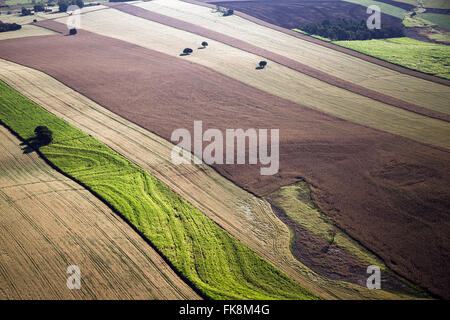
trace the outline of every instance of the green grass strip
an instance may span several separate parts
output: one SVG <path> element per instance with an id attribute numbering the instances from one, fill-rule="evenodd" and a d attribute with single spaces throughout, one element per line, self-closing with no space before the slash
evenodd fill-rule
<path id="1" fill-rule="evenodd" d="M 446 45 L 436 44 L 421 41 L 405 37 L 400 38 L 377 39 L 358 41 L 336 41 L 332 43 L 351 49 L 403 66 L 426 73 L 438 76 L 443 78 L 450 79 L 450 51 Z"/>
<path id="2" fill-rule="evenodd" d="M 40 149 L 41 154 L 53 165 L 91 190 L 110 205 L 140 231 L 178 271 L 206 296 L 215 299 L 316 299 L 317 297 L 305 289 L 229 234 L 198 210 L 144 170 L 118 154 L 102 143 L 65 122 L 52 114 L 0 81 L 0 119 L 24 140 L 34 136 L 34 128 L 39 125 L 46 125 L 53 133 L 53 143 Z"/>
<path id="3" fill-rule="evenodd" d="M 419 15 L 420 17 L 435 24 L 448 30 L 450 30 L 450 15 L 443 14 L 431 13 L 426 12 Z"/>

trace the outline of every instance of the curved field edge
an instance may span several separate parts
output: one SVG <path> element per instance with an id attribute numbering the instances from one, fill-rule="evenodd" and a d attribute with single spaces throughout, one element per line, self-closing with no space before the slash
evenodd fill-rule
<path id="1" fill-rule="evenodd" d="M 319 273 L 325 273 L 332 272 L 332 276 L 339 274 L 348 281 L 358 279 L 357 275 L 365 272 L 356 272 L 357 268 L 364 268 L 370 265 L 375 265 L 381 268 L 383 278 L 382 282 L 385 289 L 389 286 L 389 291 L 394 291 L 419 297 L 429 297 L 429 293 L 424 289 L 400 276 L 387 267 L 381 258 L 366 248 L 358 241 L 334 224 L 332 219 L 320 211 L 312 196 L 311 189 L 317 188 L 303 179 L 296 183 L 282 187 L 275 192 L 265 197 L 281 216 L 286 215 L 289 219 L 283 218 L 289 224 L 292 238 L 296 237 L 296 233 L 304 233 L 301 238 L 310 237 L 316 247 L 310 247 L 309 252 L 304 248 L 294 248 L 304 244 L 291 240 L 291 251 L 300 251 L 302 256 L 307 260 L 306 256 L 313 255 L 321 257 L 314 262 L 309 259 L 312 269 Z M 341 264 L 343 260 L 350 268 L 336 271 L 332 262 L 336 262 L 336 270 Z M 337 262 L 333 257 L 327 256 L 329 249 L 333 252 L 328 255 L 336 256 Z M 355 283 L 364 281 L 364 276 Z M 298 224 L 299 228 L 295 228 Z M 318 240 L 318 236 L 322 241 Z"/>
<path id="2" fill-rule="evenodd" d="M 46 124 L 54 134 L 54 140 L 50 145 L 39 148 L 42 155 L 55 166 L 87 187 L 107 202 L 148 238 L 155 247 L 197 288 L 206 296 L 216 299 L 316 299 L 317 297 L 309 292 L 227 233 L 199 211 L 145 171 L 133 164 L 98 141 L 49 113 L 5 84 L 0 82 L 0 114 L 3 121 L 25 140 L 34 136 L 33 131 L 36 126 Z"/>
<path id="3" fill-rule="evenodd" d="M 54 169 L 35 153 L 21 147 L 19 138 L 15 136 L 5 127 L 0 124 L 0 207 L 0 300 L 21 299 L 146 299 L 196 299 L 200 298 L 164 261 L 127 223 L 87 190 Z M 80 290 L 68 290 L 66 283 L 66 272 L 68 265 L 79 265 L 82 275 L 82 285 Z"/>
<path id="4" fill-rule="evenodd" d="M 294 258 L 289 246 L 290 233 L 288 227 L 275 215 L 267 201 L 256 197 L 240 188 L 205 164 L 196 166 L 176 166 L 171 161 L 171 151 L 174 145 L 153 133 L 117 115 L 44 73 L 10 62 L 0 59 L 0 74 L 3 81 L 48 111 L 84 132 L 88 133 L 151 174 L 189 202 L 237 239 L 299 283 L 308 290 L 325 299 L 397 299 L 406 297 L 393 294 L 383 290 L 373 290 L 346 282 L 330 280 L 320 276 Z"/>

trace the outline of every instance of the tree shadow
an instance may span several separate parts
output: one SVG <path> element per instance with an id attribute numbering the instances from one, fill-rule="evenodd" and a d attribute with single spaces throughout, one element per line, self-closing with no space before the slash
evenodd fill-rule
<path id="1" fill-rule="evenodd" d="M 180 56 L 188 56 L 191 54 L 185 53 L 181 53 Z"/>
<path id="2" fill-rule="evenodd" d="M 206 47 L 198 47 L 199 50 L 206 49 Z"/>
<path id="3" fill-rule="evenodd" d="M 24 154 L 28 154 L 39 150 L 39 148 L 50 144 L 50 142 L 46 143 L 39 139 L 38 138 L 36 135 L 35 137 L 29 138 L 20 143 L 20 146 L 22 146 L 22 150 Z"/>
<path id="4" fill-rule="evenodd" d="M 265 68 L 265 67 L 258 66 L 254 69 L 257 70 L 261 70 Z"/>

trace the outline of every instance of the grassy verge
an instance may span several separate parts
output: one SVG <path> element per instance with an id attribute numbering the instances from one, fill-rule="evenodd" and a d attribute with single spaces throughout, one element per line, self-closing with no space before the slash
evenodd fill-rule
<path id="1" fill-rule="evenodd" d="M 376 39 L 361 41 L 337 41 L 332 43 L 357 51 L 400 65 L 426 73 L 438 76 L 443 78 L 450 79 L 450 51 L 446 45 L 434 44 L 420 41 L 405 37 L 401 38 Z"/>
<path id="2" fill-rule="evenodd" d="M 45 124 L 53 133 L 53 141 L 50 145 L 39 148 L 41 155 L 57 168 L 91 190 L 141 232 L 164 257 L 174 267 L 205 296 L 215 299 L 316 299 L 317 297 L 309 292 L 234 238 L 199 211 L 147 172 L 118 154 L 99 141 L 72 126 L 48 112 L 2 82 L 0 82 L 0 119 L 22 138 L 27 139 L 34 136 L 34 127 Z"/>

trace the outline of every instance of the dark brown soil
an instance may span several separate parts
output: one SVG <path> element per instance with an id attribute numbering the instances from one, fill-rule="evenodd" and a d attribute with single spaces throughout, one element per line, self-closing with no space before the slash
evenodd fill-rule
<path id="1" fill-rule="evenodd" d="M 404 138 L 344 121 L 269 94 L 196 64 L 124 42 L 80 30 L 76 36 L 57 35 L 4 40 L 0 44 L 0 57 L 43 71 L 116 113 L 167 139 L 175 128 L 185 128 L 192 130 L 194 120 L 202 120 L 204 129 L 217 128 L 223 131 L 227 128 L 280 128 L 280 172 L 273 176 L 261 176 L 257 165 L 215 165 L 221 174 L 257 195 L 267 195 L 282 186 L 293 183 L 302 177 L 312 185 L 312 197 L 320 210 L 331 217 L 339 227 L 383 258 L 388 266 L 405 277 L 446 298 L 450 298 L 450 278 L 448 267 L 450 247 L 450 154 L 448 150 L 432 147 Z M 47 21 L 47 28 L 58 23 Z"/>

